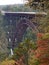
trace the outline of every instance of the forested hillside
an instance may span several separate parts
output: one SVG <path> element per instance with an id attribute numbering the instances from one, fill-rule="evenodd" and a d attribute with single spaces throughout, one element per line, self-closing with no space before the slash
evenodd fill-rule
<path id="1" fill-rule="evenodd" d="M 0 13 L 0 60 L 5 58 L 7 54 L 8 55 L 9 54 L 8 47 L 8 41 L 6 37 L 6 33 L 5 29 L 4 24 L 6 24 L 4 20 L 3 21 L 3 17 L 1 13 L 1 12 Z M 9 11 L 16 12 L 20 12 L 21 10 L 21 12 L 25 11 L 23 12 L 28 11 L 33 11 L 28 5 L 27 7 L 24 5 L 19 4 L 15 5 L 7 5 L 3 6 L 2 4 L 0 7 L 0 11 L 4 10 L 2 11 Z M 29 37 L 29 36 L 28 35 L 28 37 Z"/>
<path id="2" fill-rule="evenodd" d="M 29 2 L 24 5 L 19 4 L 15 5 L 11 5 L 1 6 L 0 7 L 1 12 L 3 9 L 3 11 L 18 12 L 34 12 L 32 11 L 37 12 L 45 12 L 48 14 L 41 16 L 43 17 L 38 16 L 37 18 L 36 15 L 34 20 L 32 19 L 31 18 L 31 22 L 35 21 L 34 22 L 37 26 L 37 28 L 39 32 L 38 33 L 34 35 L 33 31 L 30 29 L 30 27 L 27 28 L 25 34 L 23 36 L 22 42 L 19 42 L 21 43 L 17 46 L 19 47 L 14 48 L 13 51 L 14 54 L 12 56 L 10 55 L 10 51 L 8 47 L 8 41 L 6 37 L 6 31 L 4 25 L 5 24 L 7 24 L 3 22 L 5 22 L 3 19 L 3 17 L 0 11 L 0 60 L 1 62 L 2 60 L 1 65 L 49 65 L 49 1 L 47 0 L 24 0 Z"/>
<path id="3" fill-rule="evenodd" d="M 26 7 L 25 5 L 21 4 L 18 4 L 14 5 L 6 5 L 2 6 L 4 5 L 0 6 L 0 10 L 1 9 L 5 11 L 9 11 L 20 12 L 24 12 L 22 11 L 26 12 L 24 11 L 28 12 L 27 11 L 29 12 L 34 10 L 28 6 Z"/>
<path id="4" fill-rule="evenodd" d="M 43 19 L 43 16 L 41 19 L 39 16 L 38 20 L 36 17 L 37 21 L 36 22 L 40 24 L 38 28 L 40 32 L 46 33 L 44 32 L 49 32 L 49 0 L 26 0 L 24 0 L 29 2 L 27 3 L 26 4 L 26 5 L 31 7 L 33 10 L 41 12 L 42 11 L 47 13 L 47 17 L 46 15 Z"/>

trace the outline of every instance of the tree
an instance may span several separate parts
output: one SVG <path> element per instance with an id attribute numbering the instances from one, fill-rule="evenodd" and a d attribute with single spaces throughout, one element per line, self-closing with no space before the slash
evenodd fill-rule
<path id="1" fill-rule="evenodd" d="M 40 32 L 44 33 L 49 32 L 48 28 L 49 30 L 49 0 L 25 0 L 28 1 L 29 6 L 32 8 L 34 8 L 32 9 L 38 12 L 39 10 L 39 12 L 43 11 L 47 13 L 47 15 L 42 17 L 39 16 L 38 19 L 36 16 L 36 20 L 38 21 L 35 22 L 39 24 L 38 28 L 39 32 Z"/>
<path id="2" fill-rule="evenodd" d="M 16 61 L 17 64 L 18 62 L 18 61 L 23 64 L 28 65 L 29 65 L 29 61 L 30 53 L 34 50 L 36 49 L 36 44 L 29 39 L 26 39 L 24 42 L 20 43 L 20 45 L 14 50 L 14 54 L 13 59 L 17 60 Z M 21 62 L 20 60 L 21 58 Z M 21 65 L 21 64 L 20 63 L 20 65 Z"/>
<path id="3" fill-rule="evenodd" d="M 35 52 L 36 59 L 37 57 L 40 63 L 39 65 L 48 65 L 49 63 L 49 33 L 44 33 L 46 34 L 40 33 L 38 33 L 37 38 L 38 36 L 37 45 L 38 46 Z"/>
<path id="4" fill-rule="evenodd" d="M 7 45 L 8 47 L 8 42 L 6 38 L 5 30 L 3 28 L 3 24 L 4 20 L 3 22 L 3 17 L 1 13 L 0 14 L 0 61 L 1 61 L 6 58 L 8 54 L 8 50 Z"/>
<path id="5" fill-rule="evenodd" d="M 40 10 L 44 8 L 49 9 L 49 0 L 25 0 L 28 1 L 29 6 L 33 7 L 37 9 L 41 9 Z"/>
<path id="6" fill-rule="evenodd" d="M 15 65 L 15 61 L 14 60 L 10 60 L 6 59 L 0 63 L 2 65 Z"/>

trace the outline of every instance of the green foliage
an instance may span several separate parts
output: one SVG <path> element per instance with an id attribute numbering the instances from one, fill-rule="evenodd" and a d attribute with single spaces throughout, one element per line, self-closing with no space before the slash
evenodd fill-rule
<path id="1" fill-rule="evenodd" d="M 3 22 L 3 17 L 1 13 L 0 14 L 0 61 L 3 61 L 8 55 L 8 51 L 7 47 L 8 45 L 8 41 L 7 41 L 5 32 L 3 28 L 3 24 L 4 20 Z"/>
<path id="2" fill-rule="evenodd" d="M 3 52 L 1 53 L 0 51 L 0 62 L 6 59 L 7 56 L 8 58 L 8 54 Z"/>
<path id="3" fill-rule="evenodd" d="M 30 39 L 26 39 L 26 40 L 20 43 L 18 47 L 14 49 L 14 54 L 12 58 L 17 61 L 18 60 L 23 56 L 24 56 L 24 61 L 26 65 L 30 64 L 29 63 L 29 58 L 31 54 L 30 53 L 34 54 L 32 52 L 33 49 L 34 51 L 37 47 L 35 43 L 31 40 Z M 30 51 L 31 49 L 31 53 Z"/>
<path id="4" fill-rule="evenodd" d="M 26 12 L 30 11 L 31 13 L 32 9 L 28 6 L 27 7 L 23 4 L 19 4 L 15 5 L 11 5 L 13 6 L 9 5 L 5 6 L 2 8 L 4 11 L 8 11 L 17 12 Z"/>
<path id="5" fill-rule="evenodd" d="M 49 11 L 47 9 L 47 15 L 43 17 L 38 21 L 40 21 L 39 24 L 40 24 L 38 28 L 40 31 L 40 32 L 47 33 L 49 32 Z"/>
<path id="6" fill-rule="evenodd" d="M 1 13 L 0 14 L 0 43 L 2 43 L 2 42 L 6 44 L 7 42 L 6 36 L 5 32 L 3 28 L 3 24 L 4 20 L 3 22 L 3 17 Z"/>
<path id="7" fill-rule="evenodd" d="M 28 27 L 25 33 L 24 33 L 22 41 L 24 41 L 26 38 L 34 41 L 35 43 L 36 39 L 36 34 L 32 32 L 31 28 L 29 27 Z"/>
<path id="8" fill-rule="evenodd" d="M 40 25 L 38 27 L 39 32 L 43 32 L 43 33 L 46 33 L 49 32 L 49 0 L 39 0 L 39 1 L 38 0 L 25 0 L 28 1 L 29 6 L 34 10 L 35 9 L 35 11 L 39 12 L 38 11 L 40 12 L 43 11 L 46 12 L 47 14 L 46 16 L 40 17 L 40 16 L 38 18 L 36 17 L 36 23 L 38 23 Z M 37 1 L 38 3 L 35 3 L 35 1 Z M 44 7 L 42 6 L 43 3 Z M 39 1 L 41 1 L 39 2 Z M 34 5 L 33 5 L 34 4 Z"/>
<path id="9" fill-rule="evenodd" d="M 46 10 L 49 9 L 49 0 L 26 0 L 24 1 L 28 1 L 28 5 L 34 9 L 38 11 Z"/>

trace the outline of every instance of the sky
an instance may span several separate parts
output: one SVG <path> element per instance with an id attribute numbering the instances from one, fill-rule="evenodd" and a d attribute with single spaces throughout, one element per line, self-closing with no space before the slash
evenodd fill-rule
<path id="1" fill-rule="evenodd" d="M 24 2 L 24 0 L 0 0 L 0 5 L 4 5 L 15 4 L 23 4 Z"/>

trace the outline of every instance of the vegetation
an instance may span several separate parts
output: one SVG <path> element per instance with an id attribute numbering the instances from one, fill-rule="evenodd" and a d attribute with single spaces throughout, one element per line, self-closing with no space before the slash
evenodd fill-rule
<path id="1" fill-rule="evenodd" d="M 27 38 L 24 42 L 20 43 L 20 44 L 14 51 L 13 59 L 16 60 L 16 65 L 18 62 L 23 64 L 24 65 L 24 64 L 27 65 L 29 64 L 29 58 L 31 54 L 30 53 L 34 54 L 32 53 L 36 48 L 36 44 L 32 41 L 28 39 Z"/>
<path id="2" fill-rule="evenodd" d="M 49 0 L 24 0 L 29 2 L 25 4 L 27 4 L 28 7 L 28 5 L 34 10 L 38 12 L 38 11 L 41 12 L 42 11 L 47 13 L 47 15 L 41 18 L 39 15 L 39 18 L 36 18 L 36 23 L 39 24 L 38 28 L 39 32 L 45 33 L 49 32 L 48 28 L 49 30 Z"/>
<path id="3" fill-rule="evenodd" d="M 8 54 L 8 48 L 7 50 L 8 43 L 5 32 L 3 28 L 3 21 L 4 23 L 2 15 L 0 12 L 0 61 L 4 60 L 7 56 Z"/>
<path id="4" fill-rule="evenodd" d="M 7 30 L 5 30 L 5 24 L 8 22 L 3 21 L 3 17 L 0 11 L 0 60 L 1 62 L 4 58 L 5 60 L 5 56 L 6 58 L 8 54 L 9 56 L 8 43 L 8 42 L 6 34 Z M 8 6 L 4 5 L 6 6 L 0 6 L 0 9 L 6 11 L 18 11 L 16 12 L 21 11 L 32 11 L 32 8 L 31 10 L 29 6 L 27 7 L 23 5 L 11 5 L 13 6 L 9 5 L 10 6 L 6 5 Z"/>
<path id="5" fill-rule="evenodd" d="M 6 33 L 4 25 L 3 17 L 2 16 L 0 12 L 0 64 L 3 65 L 48 65 L 49 63 L 49 1 L 47 0 L 26 0 L 28 1 L 27 6 L 25 5 L 20 5 L 19 6 L 17 5 L 12 6 L 14 5 L 11 6 L 11 5 L 3 7 L 2 6 L 2 10 L 9 11 L 17 11 L 15 12 L 20 11 L 25 11 L 23 12 L 28 11 L 26 12 L 31 11 L 29 12 L 34 11 L 39 11 L 39 12 L 43 11 L 47 13 L 47 15 L 41 18 L 40 19 L 40 15 L 38 19 L 37 17 L 35 23 L 39 24 L 38 25 L 38 28 L 39 32 L 36 36 L 36 33 L 34 36 L 34 33 L 28 28 L 26 31 L 26 32 L 23 37 L 22 42 L 19 44 L 20 45 L 13 50 L 14 51 L 14 55 L 10 57 L 9 56 L 9 51 L 7 47 L 8 47 L 8 42 L 6 37 Z"/>
<path id="6" fill-rule="evenodd" d="M 14 60 L 10 60 L 6 59 L 4 61 L 0 63 L 2 65 L 15 65 L 15 61 Z"/>
<path id="7" fill-rule="evenodd" d="M 38 59 L 40 63 L 39 65 L 43 65 L 41 64 L 46 65 L 48 65 L 49 63 L 49 33 L 44 33 L 46 34 L 40 33 L 39 32 L 38 37 L 37 44 L 38 46 L 35 52 L 36 54 L 35 55 Z"/>
<path id="8" fill-rule="evenodd" d="M 43 10 L 47 9 L 46 10 L 46 12 L 48 8 L 49 10 L 49 1 L 47 0 L 25 0 L 28 1 L 28 5 L 33 8 L 40 11 Z M 27 4 L 27 3 L 26 2 L 26 4 Z"/>

